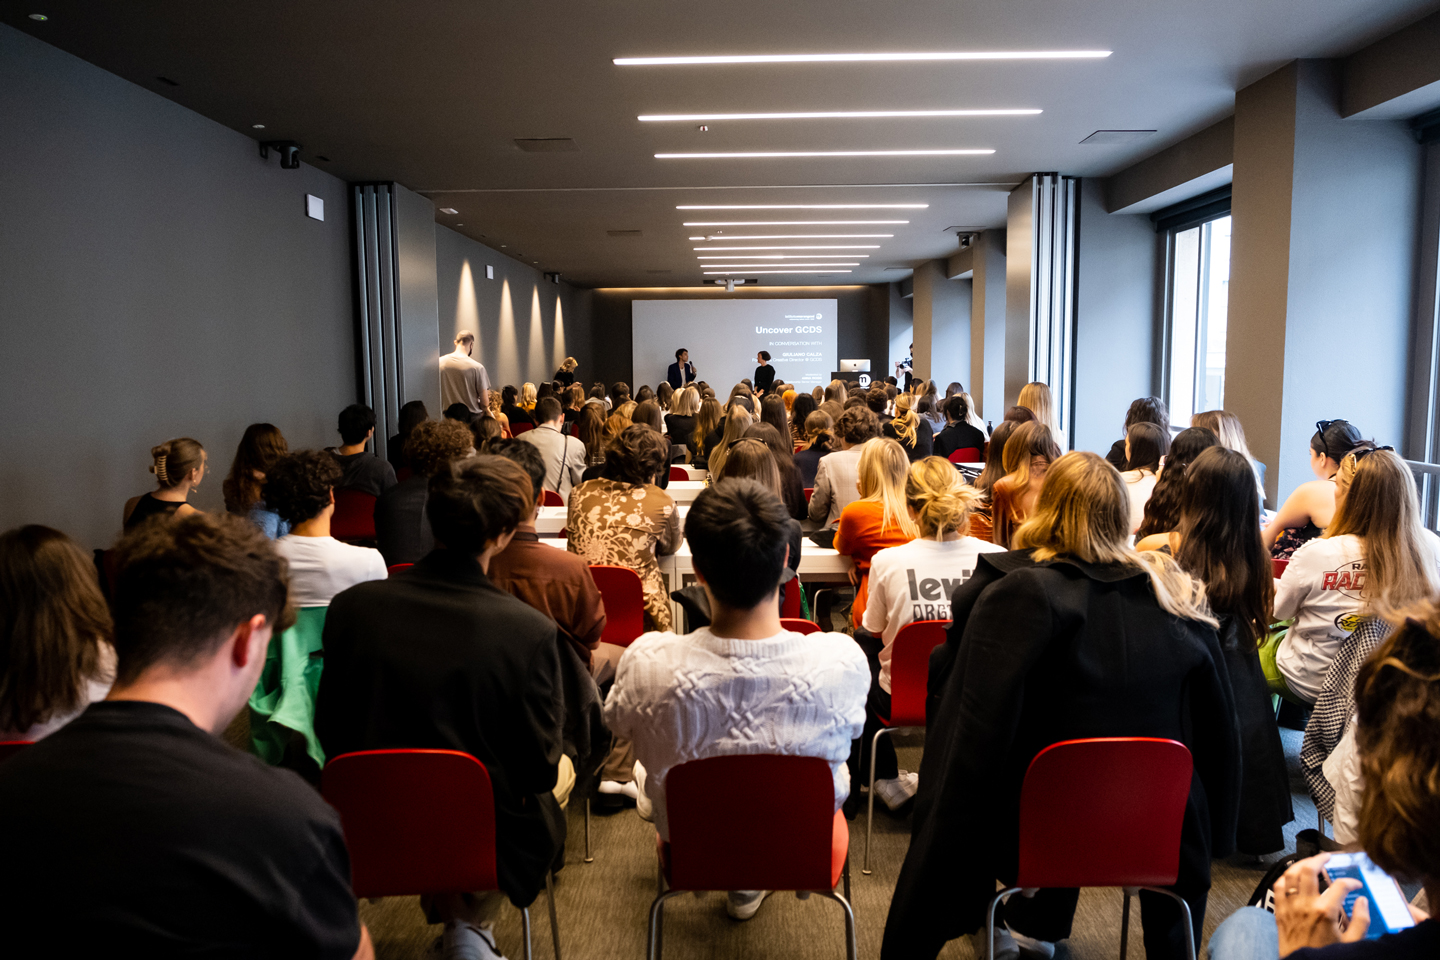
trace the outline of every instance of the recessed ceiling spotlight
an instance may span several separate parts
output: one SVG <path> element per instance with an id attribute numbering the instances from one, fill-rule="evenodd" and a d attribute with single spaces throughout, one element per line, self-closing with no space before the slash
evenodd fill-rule
<path id="1" fill-rule="evenodd" d="M 453 208 L 447 207 L 445 208 L 440 208 L 439 212 L 449 215 L 457 215 L 459 211 Z"/>
<path id="2" fill-rule="evenodd" d="M 614 58 L 612 62 L 620 66 L 760 64 L 775 63 L 913 62 L 1060 59 L 1098 59 L 1110 57 L 1111 50 L 1057 50 L 1053 51 L 984 51 L 860 53 L 780 54 L 640 57 Z"/>
<path id="3" fill-rule="evenodd" d="M 41 14 L 29 14 L 28 18 L 35 21 L 43 22 L 48 20 L 48 16 Z"/>
<path id="4" fill-rule="evenodd" d="M 673 122 L 808 119 L 854 119 L 909 118 L 992 117 L 1001 116 L 1030 116 L 1042 114 L 1042 110 L 1034 108 L 1009 109 L 901 110 L 751 113 L 715 114 L 676 114 L 640 115 L 636 118 L 641 122 Z"/>
<path id="5" fill-rule="evenodd" d="M 458 223 L 454 225 L 458 227 L 462 227 L 465 225 L 462 223 Z"/>
<path id="6" fill-rule="evenodd" d="M 734 221 L 712 222 L 686 222 L 681 225 L 689 227 L 700 226 L 775 226 L 854 225 L 903 225 L 911 222 L 907 220 L 829 220 L 825 221 Z"/>
<path id="7" fill-rule="evenodd" d="M 265 124 L 252 124 L 252 129 L 265 129 Z"/>
<path id="8" fill-rule="evenodd" d="M 677 205 L 676 210 L 724 210 L 809 209 L 927 209 L 929 204 L 919 203 L 917 204 L 801 204 L 779 205 Z"/>
<path id="9" fill-rule="evenodd" d="M 881 150 L 875 151 L 796 151 L 762 152 L 688 153 L 657 153 L 653 156 L 658 159 L 760 159 L 793 158 L 855 157 L 959 156 L 970 155 L 989 155 L 995 153 L 994 149 L 966 149 Z"/>

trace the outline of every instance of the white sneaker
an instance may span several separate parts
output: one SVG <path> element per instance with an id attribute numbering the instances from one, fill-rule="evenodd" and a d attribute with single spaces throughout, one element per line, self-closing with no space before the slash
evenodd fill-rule
<path id="1" fill-rule="evenodd" d="M 876 793 L 892 812 L 896 812 L 914 797 L 918 789 L 918 774 L 900 770 L 897 778 L 876 780 L 875 785 Z"/>
<path id="2" fill-rule="evenodd" d="M 1020 953 L 1019 948 L 1005 926 L 1001 924 L 996 926 L 994 942 L 994 954 L 995 960 L 1018 960 Z M 982 927 L 970 937 L 972 950 L 977 960 L 985 960 L 987 955 L 984 944 L 986 929 Z"/>
<path id="3" fill-rule="evenodd" d="M 637 787 L 633 781 L 627 782 L 608 780 L 602 780 L 597 791 L 603 795 L 610 795 L 623 796 L 633 801 L 638 797 Z"/>
<path id="4" fill-rule="evenodd" d="M 637 790 L 636 803 L 636 812 L 641 819 L 653 823 L 653 805 L 645 790 L 647 774 L 642 764 L 637 760 L 633 768 L 634 784 Z"/>
<path id="5" fill-rule="evenodd" d="M 464 921 L 457 921 L 446 922 L 441 940 L 441 954 L 445 960 L 505 960 L 495 942 L 491 925 L 477 926 Z"/>
<path id="6" fill-rule="evenodd" d="M 1040 940 L 1018 933 L 1006 925 L 1005 928 L 1023 955 L 1041 960 L 1050 960 L 1054 957 L 1056 949 L 1054 942 Z"/>
<path id="7" fill-rule="evenodd" d="M 727 914 L 735 920 L 747 920 L 754 916 L 762 902 L 769 896 L 771 891 L 730 891 L 727 896 Z"/>

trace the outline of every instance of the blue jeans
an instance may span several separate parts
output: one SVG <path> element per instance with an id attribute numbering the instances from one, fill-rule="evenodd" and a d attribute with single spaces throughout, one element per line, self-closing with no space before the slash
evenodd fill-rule
<path id="1" fill-rule="evenodd" d="M 1254 907 L 1243 907 L 1226 919 L 1215 931 L 1209 943 L 1209 960 L 1279 960 L 1278 932 L 1274 915 L 1262 909 Z"/>

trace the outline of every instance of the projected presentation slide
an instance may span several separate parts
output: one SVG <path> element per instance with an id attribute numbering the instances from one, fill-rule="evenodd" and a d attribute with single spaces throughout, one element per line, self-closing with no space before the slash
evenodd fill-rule
<path id="1" fill-rule="evenodd" d="M 757 352 L 768 350 L 777 378 L 805 390 L 828 383 L 836 364 L 836 299 L 750 299 L 746 300 L 635 300 L 632 304 L 634 387 L 642 384 L 655 385 L 664 380 L 678 348 L 687 348 L 698 379 L 709 382 L 723 403 L 732 385 L 755 374 Z"/>

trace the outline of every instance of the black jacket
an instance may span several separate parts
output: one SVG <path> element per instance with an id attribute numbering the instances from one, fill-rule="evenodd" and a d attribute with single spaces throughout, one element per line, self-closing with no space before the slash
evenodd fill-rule
<path id="1" fill-rule="evenodd" d="M 884 960 L 934 958 L 945 941 L 981 929 L 997 878 L 1013 879 L 1016 870 L 1019 794 L 1028 763 L 1046 746 L 1068 739 L 1114 736 L 1143 736 L 1175 739 L 1191 749 L 1195 766 L 1182 834 L 1182 859 L 1226 855 L 1234 848 L 1241 756 L 1234 701 L 1215 629 L 1171 616 L 1156 603 L 1147 575 L 1135 568 L 1093 565 L 1067 559 L 1035 564 L 1028 551 L 980 555 L 974 575 L 956 591 L 952 603 L 953 623 L 946 641 L 931 655 L 926 749 L 923 756 L 910 848 L 895 889 L 881 950 Z"/>
<path id="2" fill-rule="evenodd" d="M 1255 645 L 1240 638 L 1232 618 L 1222 618 L 1221 637 L 1224 658 L 1233 692 L 1242 742 L 1243 769 L 1236 843 L 1236 849 L 1247 854 L 1262 855 L 1286 848 L 1283 829 L 1294 817 L 1288 770 L 1269 691 Z"/>
<path id="3" fill-rule="evenodd" d="M 453 749 L 475 755 L 487 768 L 494 788 L 497 826 L 497 866 L 501 888 L 518 907 L 533 902 L 565 838 L 565 819 L 553 795 L 561 749 L 565 709 L 555 623 L 520 600 L 492 585 L 472 556 L 440 548 L 399 577 L 357 585 L 337 595 L 328 609 L 323 636 L 325 664 L 317 698 L 315 729 L 329 758 L 351 751 L 399 747 Z"/>
<path id="4" fill-rule="evenodd" d="M 756 393 L 768 393 L 772 390 L 776 377 L 776 372 L 773 366 L 767 363 L 757 367 L 753 378 L 753 388 Z"/>
<path id="5" fill-rule="evenodd" d="M 428 497 L 428 477 L 415 474 L 385 491 L 377 501 L 374 514 L 377 544 L 388 566 L 405 563 L 414 563 L 434 549 L 435 544 L 426 512 Z"/>
<path id="6" fill-rule="evenodd" d="M 983 432 L 969 423 L 958 421 L 946 425 L 935 437 L 933 443 L 934 455 L 948 458 L 954 451 L 968 448 L 972 448 L 978 451 L 977 461 L 983 458 L 986 439 Z"/>
<path id="7" fill-rule="evenodd" d="M 924 417 L 917 417 L 915 436 L 915 441 L 913 445 L 907 444 L 900 437 L 894 426 L 893 418 L 889 421 L 884 423 L 881 430 L 883 436 L 897 440 L 905 451 L 908 459 L 912 463 L 933 455 L 933 430 L 929 422 Z"/>

